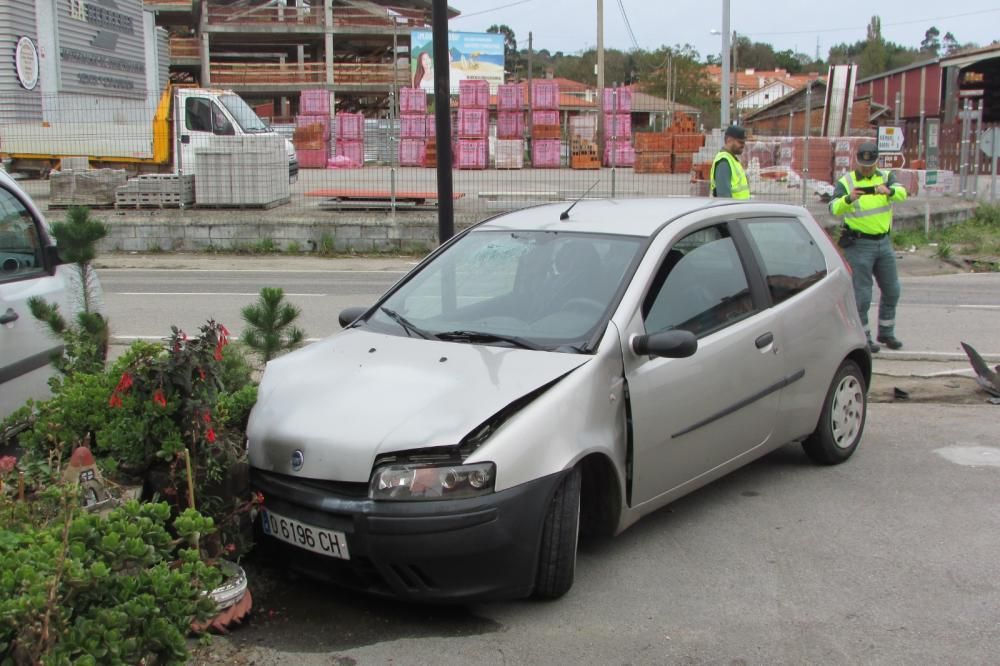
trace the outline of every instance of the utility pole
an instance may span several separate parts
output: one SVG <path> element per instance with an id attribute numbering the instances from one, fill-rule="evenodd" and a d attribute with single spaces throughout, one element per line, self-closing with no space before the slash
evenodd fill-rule
<path id="1" fill-rule="evenodd" d="M 738 54 L 738 47 L 739 43 L 735 29 L 732 33 L 732 40 L 733 46 L 732 50 L 733 70 L 733 88 L 732 103 L 735 108 L 731 112 L 731 117 L 735 116 L 735 122 L 739 124 L 739 115 L 737 103 L 739 96 L 739 77 Z"/>
<path id="2" fill-rule="evenodd" d="M 603 107 L 603 99 L 605 83 L 604 79 L 605 73 L 603 24 L 604 24 L 603 13 L 603 0 L 597 0 L 597 73 L 598 113 L 597 117 L 598 125 L 598 159 L 603 163 L 604 133 L 605 133 Z"/>
<path id="3" fill-rule="evenodd" d="M 730 0 L 723 0 L 722 17 L 722 28 L 721 33 L 722 37 L 721 70 L 721 97 L 720 124 L 723 129 L 730 125 L 730 6 Z"/>
<path id="4" fill-rule="evenodd" d="M 527 147 L 529 156 L 532 144 L 531 129 L 533 127 L 532 110 L 532 90 L 531 92 L 533 77 L 533 33 L 529 31 L 528 42 L 528 57 L 527 80 L 527 86 L 526 97 L 528 106 L 527 137 Z"/>
<path id="5" fill-rule="evenodd" d="M 439 243 L 444 243 L 454 235 L 454 213 L 452 169 L 450 98 L 450 75 L 449 62 L 448 7 L 447 0 L 433 0 L 432 11 L 432 31 L 434 74 L 436 136 L 441 147 L 437 152 L 437 167 Z"/>

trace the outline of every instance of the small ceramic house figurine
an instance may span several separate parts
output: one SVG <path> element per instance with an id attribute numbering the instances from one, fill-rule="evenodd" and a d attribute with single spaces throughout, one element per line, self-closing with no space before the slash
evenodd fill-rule
<path id="1" fill-rule="evenodd" d="M 112 499 L 107 490 L 103 479 L 90 449 L 86 446 L 80 446 L 73 451 L 68 465 L 63 474 L 64 480 L 69 483 L 78 483 L 82 491 L 82 506 L 90 511 L 99 511 L 110 506 Z"/>

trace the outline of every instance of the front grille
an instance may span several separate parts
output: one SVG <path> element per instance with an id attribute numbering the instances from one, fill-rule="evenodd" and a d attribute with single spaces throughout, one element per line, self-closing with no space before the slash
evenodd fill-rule
<path id="1" fill-rule="evenodd" d="M 255 470 L 255 473 L 266 479 L 270 479 L 283 484 L 308 488 L 321 491 L 332 496 L 355 499 L 368 497 L 368 483 L 362 482 L 347 482 L 331 481 L 319 479 L 303 478 L 295 476 Z"/>

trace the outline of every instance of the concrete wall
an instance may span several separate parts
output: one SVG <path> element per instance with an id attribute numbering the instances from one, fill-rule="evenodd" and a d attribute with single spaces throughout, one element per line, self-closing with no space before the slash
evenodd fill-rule
<path id="1" fill-rule="evenodd" d="M 327 219 L 311 219 L 307 216 L 278 218 L 272 217 L 280 208 L 269 211 L 240 210 L 136 211 L 93 210 L 94 215 L 109 226 L 110 233 L 100 244 L 100 252 L 143 252 L 158 251 L 219 252 L 288 251 L 292 246 L 303 252 L 316 252 L 328 249 L 338 252 L 374 252 L 423 254 L 437 246 L 438 226 L 436 212 L 411 212 L 401 216 L 372 212 L 347 214 L 330 212 Z M 925 199 L 916 198 L 895 206 L 894 228 L 899 229 L 923 229 L 928 214 L 931 228 L 941 228 L 969 219 L 977 204 L 951 197 Z M 808 209 L 822 226 L 829 227 L 839 225 L 841 220 L 833 218 L 824 204 L 810 202 Z M 456 216 L 456 233 L 482 220 L 482 216 Z M 60 218 L 63 211 L 51 210 L 46 214 L 50 222 Z"/>
<path id="2" fill-rule="evenodd" d="M 438 223 L 433 214 L 403 221 L 380 215 L 358 216 L 336 221 L 282 220 L 263 220 L 235 211 L 220 216 L 216 211 L 198 211 L 170 217 L 122 216 L 110 211 L 95 210 L 94 215 L 109 225 L 109 234 L 100 244 L 100 251 L 148 252 L 153 251 L 197 251 L 246 252 L 273 248 L 277 251 L 287 251 L 292 248 L 305 252 L 328 250 L 347 252 L 425 253 L 438 245 Z M 456 220 L 456 230 L 463 229 L 479 220 Z M 47 214 L 50 220 L 58 219 L 56 210 Z"/>

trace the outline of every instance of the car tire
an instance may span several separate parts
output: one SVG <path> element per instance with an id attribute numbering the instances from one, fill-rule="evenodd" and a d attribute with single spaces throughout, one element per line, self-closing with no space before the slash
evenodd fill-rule
<path id="1" fill-rule="evenodd" d="M 848 460 L 857 448 L 861 440 L 867 415 L 867 391 L 864 376 L 856 363 L 850 360 L 845 360 L 838 369 L 826 396 L 817 429 L 801 443 L 807 455 L 815 463 L 825 465 L 834 465 Z"/>
<path id="2" fill-rule="evenodd" d="M 575 572 L 580 521 L 581 471 L 577 466 L 562 480 L 553 497 L 545 517 L 539 553 L 539 559 L 533 594 L 535 598 L 548 600 L 560 598 L 572 587 Z"/>

